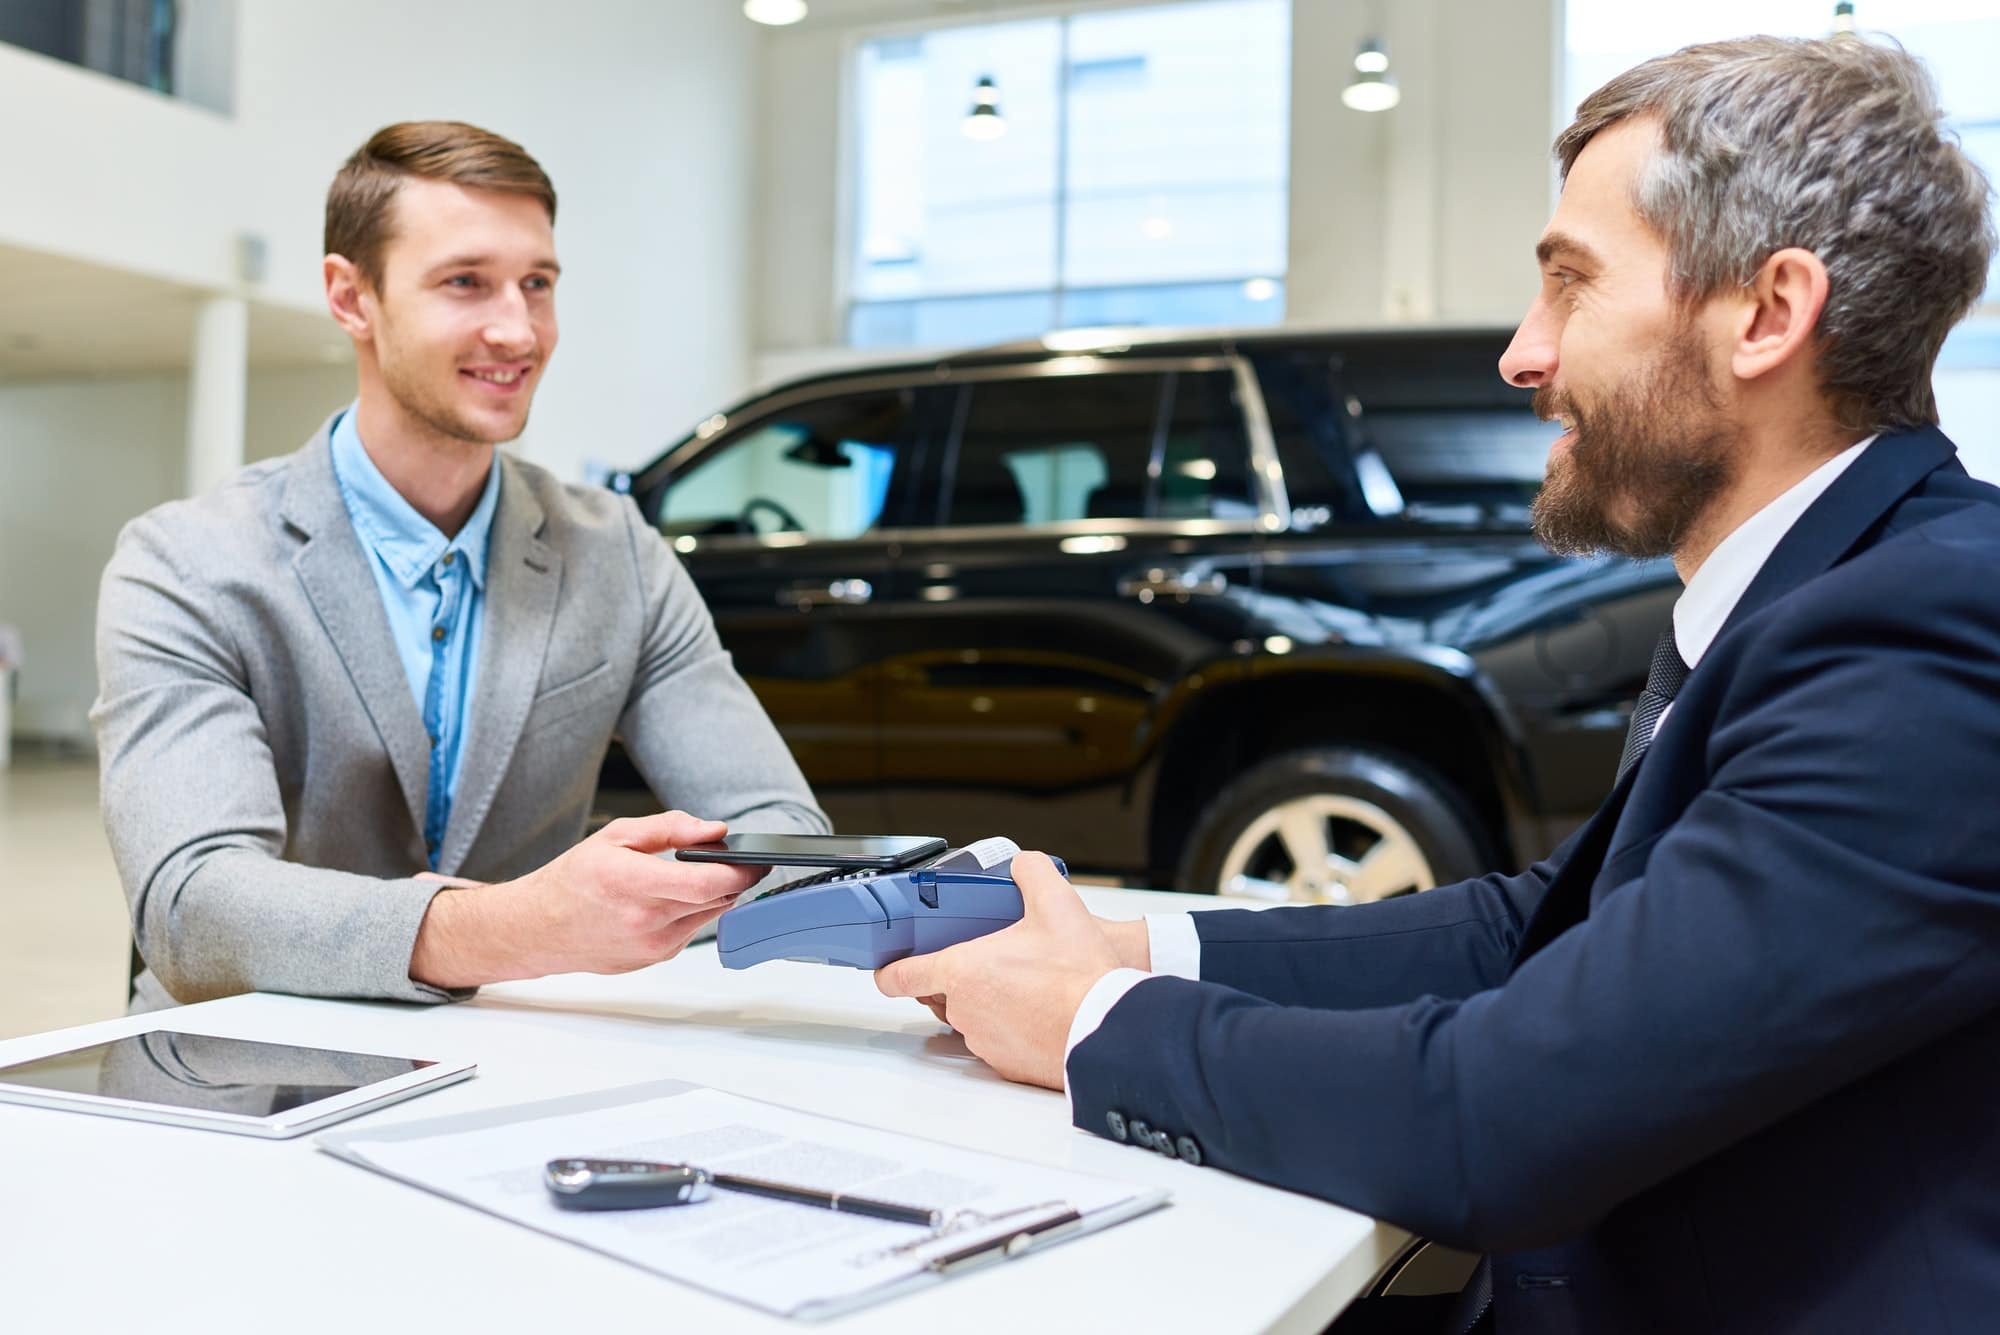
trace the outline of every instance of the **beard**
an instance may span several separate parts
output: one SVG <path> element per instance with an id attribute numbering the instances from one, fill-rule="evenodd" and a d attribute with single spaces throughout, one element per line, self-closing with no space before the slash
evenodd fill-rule
<path id="1" fill-rule="evenodd" d="M 390 336 L 377 341 L 378 365 L 385 389 L 405 414 L 439 436 L 473 445 L 498 445 L 518 438 L 526 427 L 526 402 L 520 419 L 505 435 L 496 438 L 491 428 L 462 413 L 452 399 L 420 365 L 394 354 L 395 340 L 392 332 L 385 327 Z"/>
<path id="2" fill-rule="evenodd" d="M 1645 560 L 1675 552 L 1708 507 L 1735 481 L 1741 430 L 1726 420 L 1706 369 L 1701 341 L 1691 328 L 1672 335 L 1654 364 L 1588 407 L 1546 386 L 1535 392 L 1531 407 L 1544 420 L 1567 415 L 1576 426 L 1567 453 L 1552 456 L 1530 515 L 1533 531 L 1542 544 L 1558 555 L 1577 556 L 1603 553 Z"/>

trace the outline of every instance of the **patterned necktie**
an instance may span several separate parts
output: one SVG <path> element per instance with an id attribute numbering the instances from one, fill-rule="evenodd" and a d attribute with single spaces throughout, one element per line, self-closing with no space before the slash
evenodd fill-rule
<path id="1" fill-rule="evenodd" d="M 1661 635 L 1652 659 L 1647 680 L 1635 706 L 1618 770 L 1618 778 L 1622 780 L 1628 770 L 1637 763 L 1649 747 L 1659 720 L 1687 678 L 1690 670 L 1679 653 L 1672 628 Z"/>

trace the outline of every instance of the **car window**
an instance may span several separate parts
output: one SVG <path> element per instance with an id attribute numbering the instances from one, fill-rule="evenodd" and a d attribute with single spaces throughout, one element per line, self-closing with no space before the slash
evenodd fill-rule
<path id="1" fill-rule="evenodd" d="M 1173 378 L 1171 409 L 1164 438 L 1156 502 L 1150 513 L 1161 518 L 1253 519 L 1258 514 L 1250 492 L 1247 432 L 1237 398 L 1235 376 L 1229 371 L 1178 372 Z"/>
<path id="2" fill-rule="evenodd" d="M 1373 455 L 1381 472 L 1379 494 L 1398 498 L 1392 510 L 1372 505 L 1375 512 L 1446 521 L 1526 522 L 1556 431 L 1532 416 L 1529 391 L 1507 386 L 1499 377 L 1490 348 L 1444 344 L 1432 349 L 1356 350 L 1346 358 L 1341 378 L 1350 400 L 1349 446 L 1358 461 Z"/>
<path id="3" fill-rule="evenodd" d="M 667 487 L 659 526 L 668 536 L 794 532 L 816 538 L 841 539 L 862 536 L 880 520 L 897 468 L 907 467 L 914 436 L 914 390 L 894 389 L 813 401 L 759 420 L 705 455 Z"/>
<path id="4" fill-rule="evenodd" d="M 1036 525 L 1084 519 L 1255 515 L 1248 488 L 1247 441 L 1228 372 L 1124 372 L 981 381 L 970 384 L 958 447 L 948 471 L 945 522 L 952 525 Z"/>

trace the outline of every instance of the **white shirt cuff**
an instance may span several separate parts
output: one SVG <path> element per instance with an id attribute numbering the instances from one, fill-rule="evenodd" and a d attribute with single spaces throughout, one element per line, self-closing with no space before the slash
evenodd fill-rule
<path id="1" fill-rule="evenodd" d="M 1146 914 L 1152 972 L 1196 980 L 1200 978 L 1200 939 L 1193 923 L 1193 914 L 1184 913 Z"/>
<path id="2" fill-rule="evenodd" d="M 1111 970 L 1100 978 L 1086 994 L 1071 1023 L 1063 1057 L 1064 1085 L 1067 1092 L 1067 1063 L 1073 1050 L 1098 1028 L 1107 1014 L 1131 988 L 1153 976 L 1146 971 L 1128 968 Z"/>

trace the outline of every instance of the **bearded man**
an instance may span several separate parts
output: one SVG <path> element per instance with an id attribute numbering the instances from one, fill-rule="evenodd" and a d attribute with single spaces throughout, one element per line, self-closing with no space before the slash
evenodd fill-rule
<path id="1" fill-rule="evenodd" d="M 133 1001 L 142 1010 L 251 990 L 428 1001 L 462 998 L 482 983 L 562 972 L 632 970 L 674 955 L 757 878 L 747 869 L 656 857 L 749 820 L 758 829 L 824 833 L 829 827 L 771 722 L 733 667 L 687 574 L 625 496 L 569 485 L 495 447 L 520 436 L 557 340 L 554 187 L 518 144 L 468 124 L 427 121 L 386 126 L 344 163 L 327 194 L 323 275 L 328 309 L 355 345 L 359 394 L 295 454 L 246 468 L 209 495 L 161 506 L 126 526 L 103 578 L 97 632 L 102 809 L 145 964 Z M 584 835 L 599 767 L 615 731 L 656 794 L 678 809 Z"/>
<path id="2" fill-rule="evenodd" d="M 1075 1125 L 1138 1147 L 1296 1189 L 1486 1255 L 1454 1314 L 1371 1310 L 1368 1329 L 1528 1332 L 1934 1332 L 1988 1330 L 2000 1305 L 2000 896 L 2000 581 L 2000 492 L 1968 478 L 1938 425 L 1930 378 L 1940 344 L 1980 294 L 1994 247 L 1988 182 L 1945 134 L 1929 76 L 1896 47 L 1761 38 L 1689 48 L 1632 69 L 1590 97 L 1555 145 L 1566 185 L 1537 250 L 1542 286 L 1500 366 L 1562 425 L 1534 517 L 1551 548 L 1673 558 L 1686 586 L 1637 707 L 1616 785 L 1597 815 L 1541 865 L 1373 905 L 1095 920 L 1039 854 L 1015 862 L 1027 916 L 1006 932 L 880 970 L 882 991 L 925 999 L 1003 1076 L 1066 1090 Z"/>

